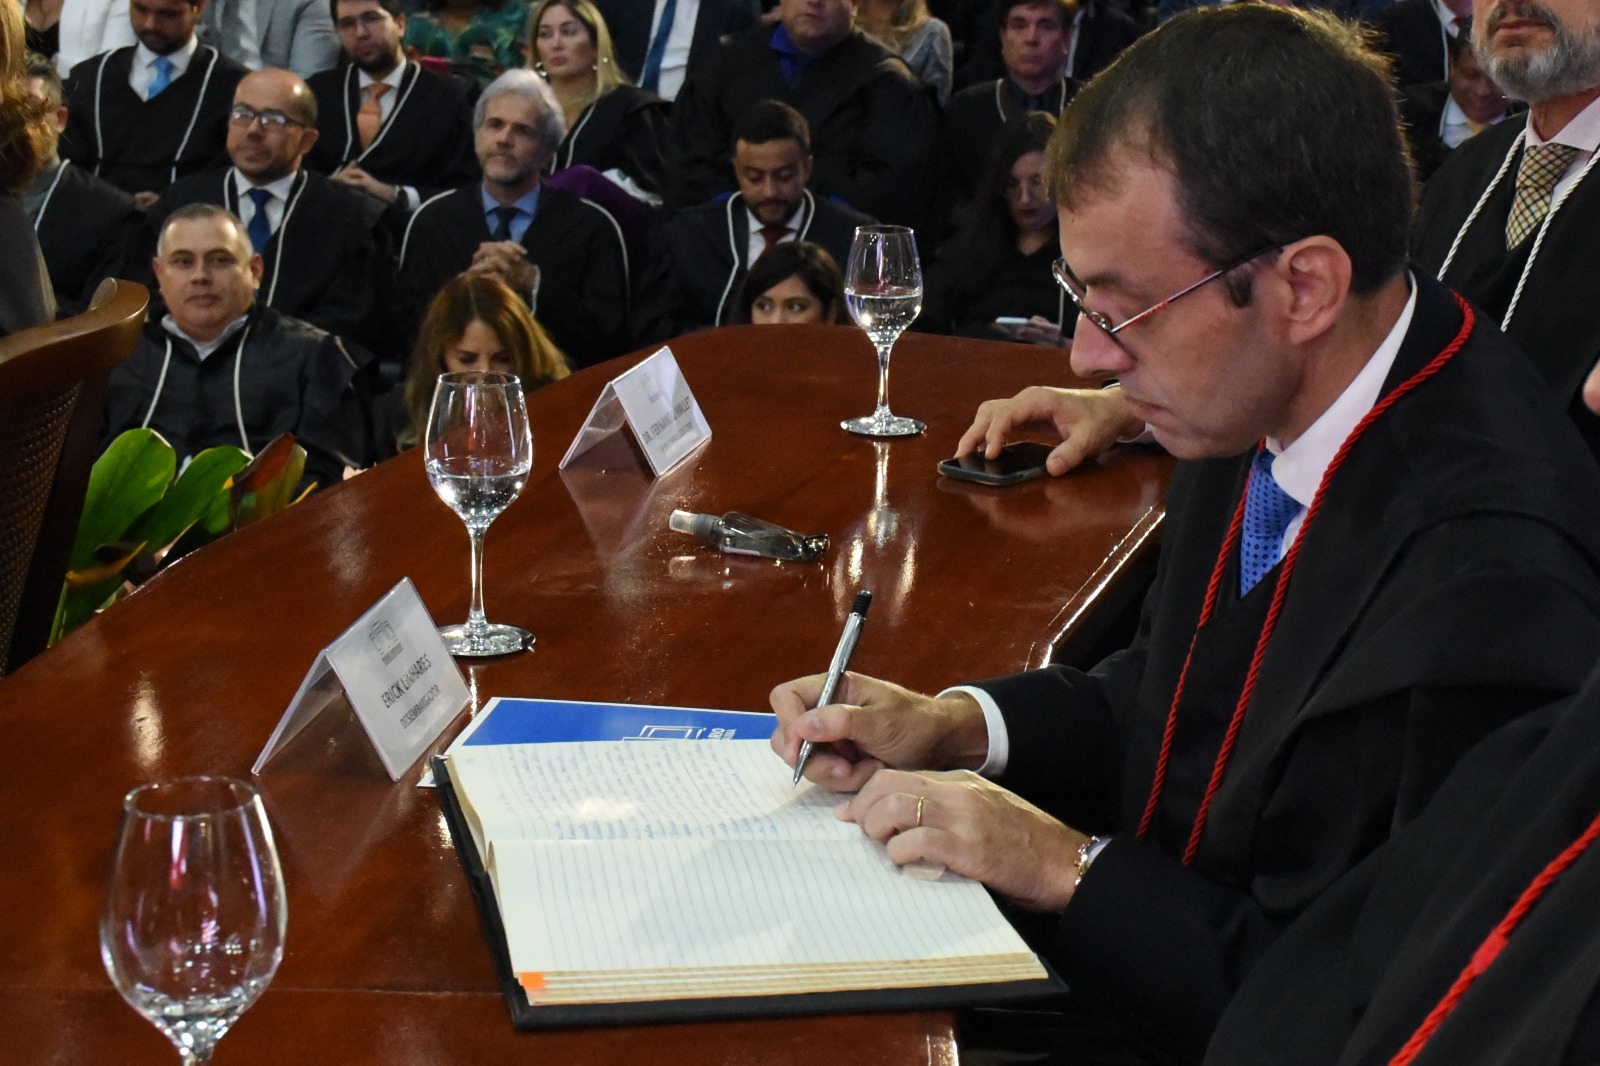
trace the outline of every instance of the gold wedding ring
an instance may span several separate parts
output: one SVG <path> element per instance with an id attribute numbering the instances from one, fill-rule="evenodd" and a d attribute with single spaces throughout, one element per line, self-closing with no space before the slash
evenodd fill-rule
<path id="1" fill-rule="evenodd" d="M 923 823 L 923 819 L 925 799 L 924 796 L 918 795 L 915 814 L 915 827 L 921 827 Z"/>

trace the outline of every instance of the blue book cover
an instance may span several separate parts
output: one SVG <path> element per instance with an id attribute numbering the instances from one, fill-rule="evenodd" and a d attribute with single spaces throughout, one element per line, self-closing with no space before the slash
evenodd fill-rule
<path id="1" fill-rule="evenodd" d="M 487 745 L 623 740 L 653 741 L 672 740 L 763 739 L 770 736 L 776 727 L 776 716 L 766 713 L 631 704 L 499 697 L 492 700 L 467 727 L 451 747 Z"/>

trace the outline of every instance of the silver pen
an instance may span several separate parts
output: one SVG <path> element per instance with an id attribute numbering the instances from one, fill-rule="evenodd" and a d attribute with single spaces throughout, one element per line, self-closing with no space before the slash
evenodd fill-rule
<path id="1" fill-rule="evenodd" d="M 862 591 L 856 596 L 828 670 L 824 683 L 815 706 L 820 707 L 830 703 L 857 644 L 872 597 L 871 591 Z M 814 746 L 811 741 L 803 741 L 799 750 L 795 765 L 792 785 L 798 785 Z"/>

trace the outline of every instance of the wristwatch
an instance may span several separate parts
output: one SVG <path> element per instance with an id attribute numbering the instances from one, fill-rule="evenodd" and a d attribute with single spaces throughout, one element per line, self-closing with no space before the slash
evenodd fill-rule
<path id="1" fill-rule="evenodd" d="M 1109 837 L 1092 836 L 1078 846 L 1076 857 L 1074 889 L 1078 887 L 1092 864 L 1099 854 L 1110 841 Z"/>

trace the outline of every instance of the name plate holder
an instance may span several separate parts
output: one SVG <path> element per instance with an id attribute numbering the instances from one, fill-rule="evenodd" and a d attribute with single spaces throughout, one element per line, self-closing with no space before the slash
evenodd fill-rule
<path id="1" fill-rule="evenodd" d="M 557 469 L 566 469 L 571 462 L 625 425 L 630 428 L 645 455 L 655 477 L 668 473 L 711 437 L 711 429 L 669 347 L 663 347 L 640 363 L 610 381 L 602 391 Z"/>
<path id="2" fill-rule="evenodd" d="M 398 782 L 468 703 L 470 690 L 409 578 L 404 578 L 318 655 L 252 769 L 254 775 L 343 691 L 392 779 Z"/>

